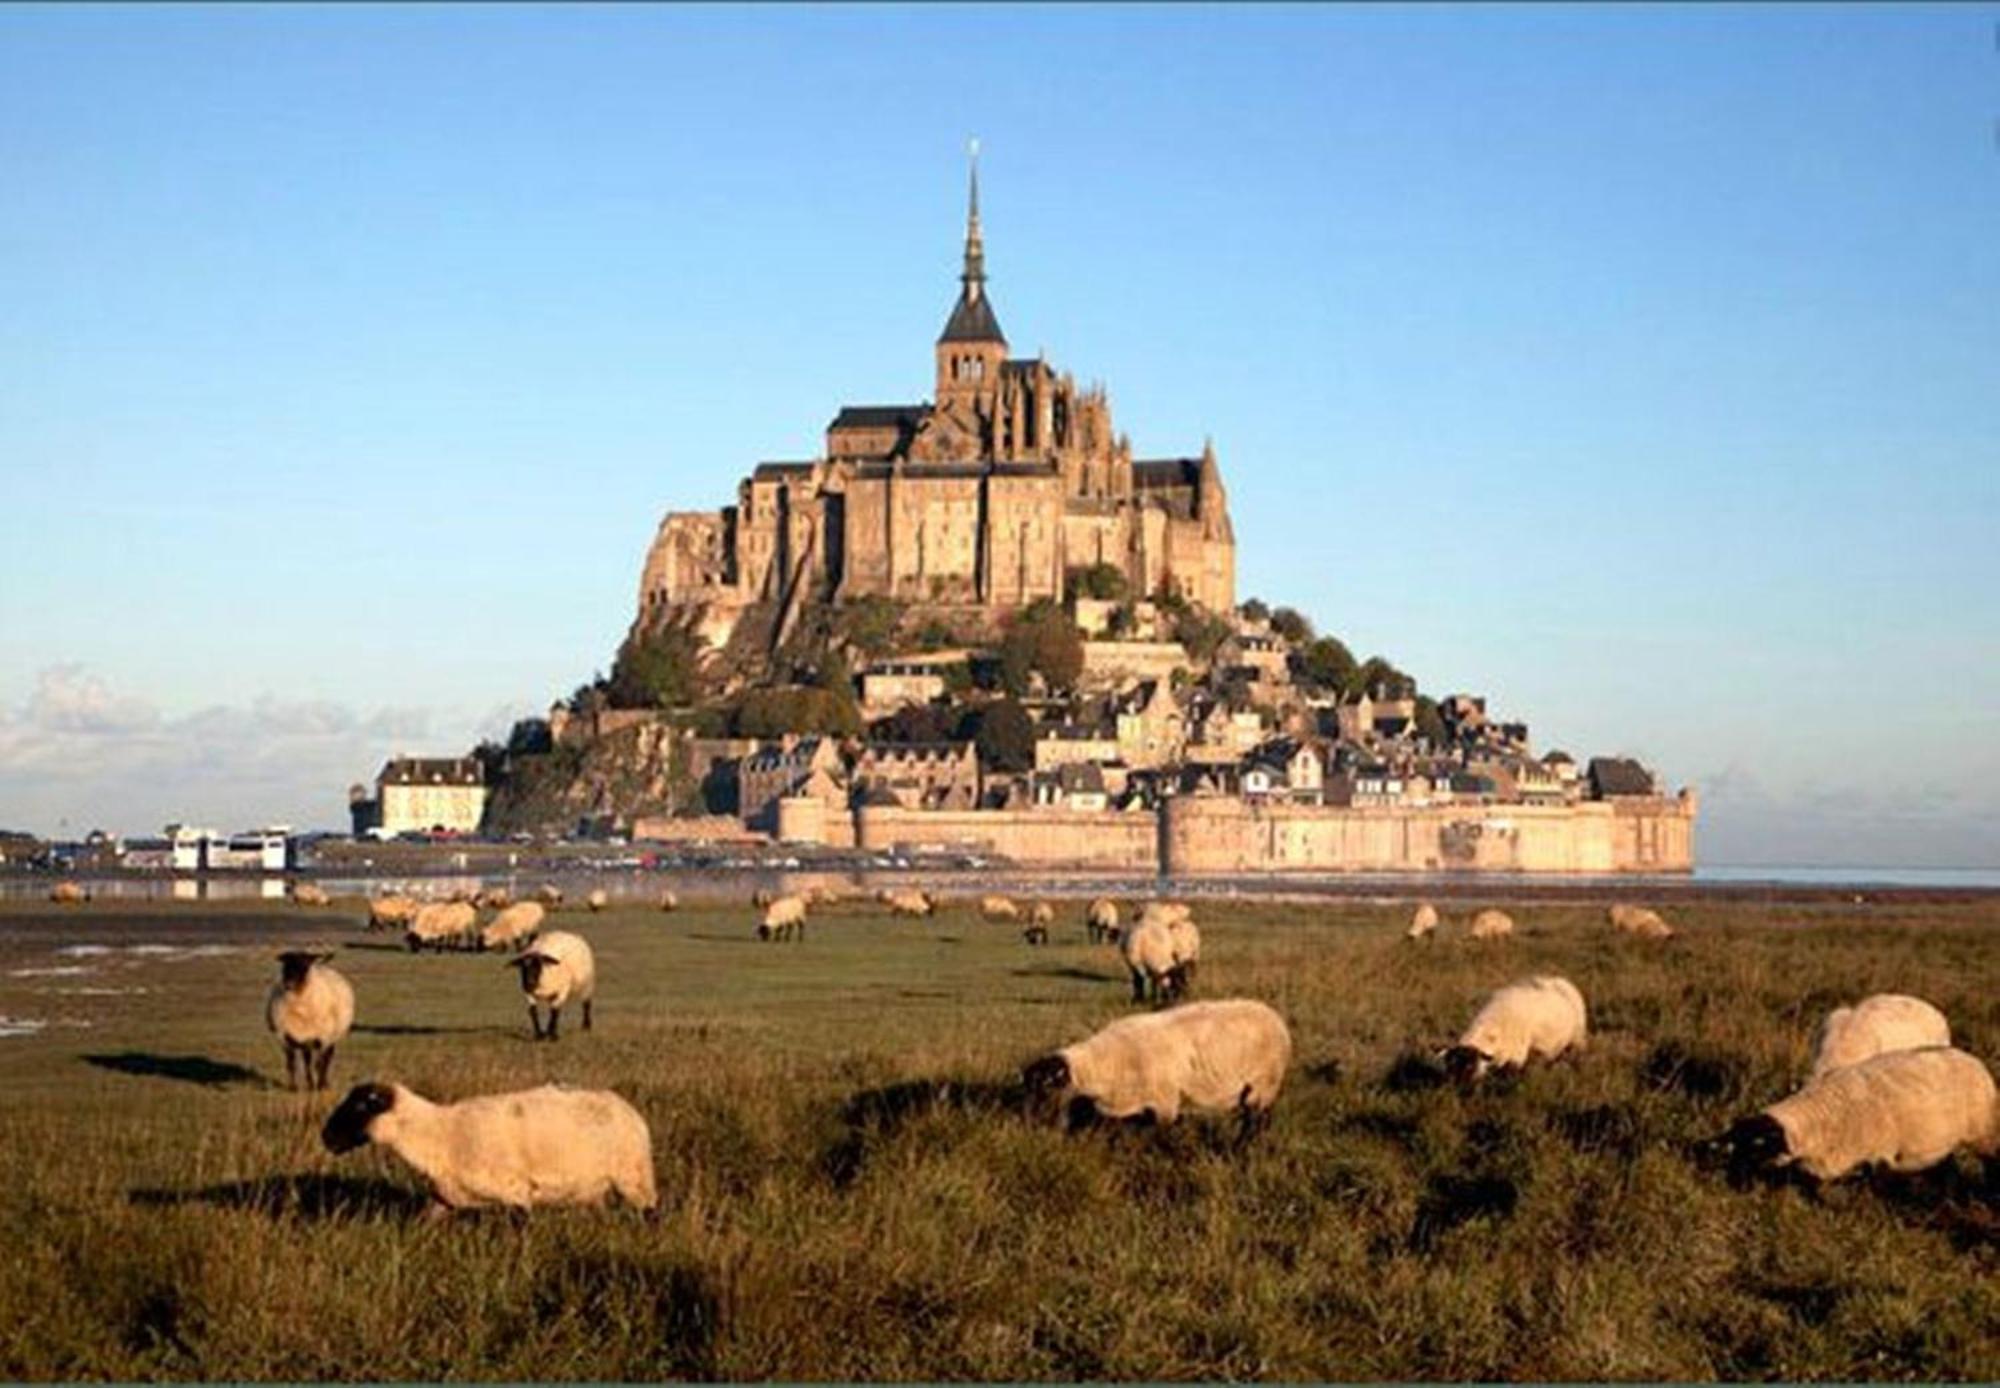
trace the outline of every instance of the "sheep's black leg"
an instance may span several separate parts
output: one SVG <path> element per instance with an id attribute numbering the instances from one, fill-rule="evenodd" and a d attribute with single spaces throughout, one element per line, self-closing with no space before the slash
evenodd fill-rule
<path id="1" fill-rule="evenodd" d="M 592 1001 L 587 1000 L 582 1003 L 582 1029 L 589 1032 L 592 1028 Z"/>
<path id="2" fill-rule="evenodd" d="M 550 1010 L 548 1023 L 544 1039 L 551 1041 L 557 1040 L 558 1030 L 558 1022 L 560 1009 L 553 1006 Z"/>
<path id="3" fill-rule="evenodd" d="M 535 1040 L 542 1040 L 542 1027 L 535 1003 L 530 1002 L 527 1009 L 530 1015 L 531 1033 Z"/>
<path id="4" fill-rule="evenodd" d="M 327 1043 L 319 1051 L 317 1081 L 315 1087 L 320 1090 L 326 1089 L 335 1047 Z"/>
<path id="5" fill-rule="evenodd" d="M 1131 975 L 1133 990 L 1132 1002 L 1139 1003 L 1146 1001 L 1147 994 L 1146 989 L 1147 980 L 1145 974 L 1138 970 L 1132 970 Z"/>
<path id="6" fill-rule="evenodd" d="M 299 1087 L 296 1074 L 297 1046 L 288 1036 L 284 1041 L 287 1081 L 288 1088 L 295 1090 Z"/>

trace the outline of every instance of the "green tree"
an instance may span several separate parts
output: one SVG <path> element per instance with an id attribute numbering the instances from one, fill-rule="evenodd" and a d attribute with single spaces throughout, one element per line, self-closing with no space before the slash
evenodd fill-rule
<path id="1" fill-rule="evenodd" d="M 1350 650 L 1335 637 L 1321 636 L 1312 641 L 1293 657 L 1293 663 L 1298 677 L 1305 683 L 1321 690 L 1338 691 L 1344 689 L 1357 664 Z"/>
<path id="2" fill-rule="evenodd" d="M 977 731 L 974 739 L 978 755 L 983 765 L 998 771 L 1019 772 L 1031 769 L 1034 764 L 1034 727 L 1025 710 L 1011 699 L 1001 699 L 987 705 L 980 712 Z"/>
<path id="3" fill-rule="evenodd" d="M 846 603 L 839 608 L 836 628 L 840 638 L 866 658 L 875 659 L 895 651 L 904 613 L 903 604 L 884 596 L 870 595 Z"/>
<path id="4" fill-rule="evenodd" d="M 1070 569 L 1066 575 L 1067 595 L 1072 599 L 1079 597 L 1109 601 L 1123 601 L 1129 593 L 1129 584 L 1123 571 L 1110 564 L 1100 562 L 1087 567 Z"/>
<path id="5" fill-rule="evenodd" d="M 1416 732 L 1434 748 L 1443 748 L 1449 739 L 1437 703 L 1428 696 L 1419 695 L 1415 701 L 1416 710 L 1414 719 Z"/>
<path id="6" fill-rule="evenodd" d="M 1368 660 L 1354 670 L 1347 680 L 1344 692 L 1353 698 L 1365 693 L 1390 698 L 1412 697 L 1416 691 L 1415 681 L 1395 667 L 1383 657 L 1371 656 Z"/>
<path id="7" fill-rule="evenodd" d="M 1260 599 L 1254 597 L 1241 604 L 1239 614 L 1247 621 L 1259 622 L 1268 620 L 1271 614 L 1268 605 Z"/>
<path id="8" fill-rule="evenodd" d="M 810 686 L 782 686 L 747 691 L 736 707 L 731 722 L 736 737 L 774 738 L 788 734 L 846 736 L 859 735 L 862 723 L 852 699 L 842 700 L 832 691 Z"/>
<path id="9" fill-rule="evenodd" d="M 1016 615 L 1009 623 L 999 649 L 1002 687 L 1016 697 L 1027 692 L 1030 673 L 1039 673 L 1053 691 L 1073 688 L 1082 671 L 1084 654 L 1081 631 L 1060 607 L 1043 598 Z"/>
<path id="10" fill-rule="evenodd" d="M 1309 619 L 1295 609 L 1281 606 L 1271 613 L 1270 622 L 1273 632 L 1296 645 L 1302 645 L 1311 641 L 1314 636 L 1313 626 Z"/>
<path id="11" fill-rule="evenodd" d="M 690 628 L 672 625 L 646 634 L 634 633 L 620 647 L 605 692 L 612 708 L 653 708 L 677 706 L 697 701 L 703 692 L 702 669 L 703 641 Z"/>
<path id="12" fill-rule="evenodd" d="M 1228 623 L 1199 609 L 1185 606 L 1173 617 L 1173 631 L 1175 639 L 1197 663 L 1204 664 L 1211 662 L 1220 646 L 1231 635 Z"/>

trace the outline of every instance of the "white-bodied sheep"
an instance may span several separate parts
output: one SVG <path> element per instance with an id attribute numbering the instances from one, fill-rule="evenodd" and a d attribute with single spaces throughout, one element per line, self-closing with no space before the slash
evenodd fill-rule
<path id="1" fill-rule="evenodd" d="M 1170 1011 L 1127 1017 L 1111 1024 L 1084 1041 L 1066 1047 L 1025 1067 L 1024 1078 L 1032 1103 L 1045 1109 L 1071 1098 L 1087 1099 L 1099 1115 L 1117 1120 L 1148 1115 L 1162 1124 L 1174 1121 L 1184 1107 L 1200 1110 L 1236 1110 L 1249 1128 L 1265 1120 L 1283 1083 L 1293 1050 L 1289 1030 L 1280 1015 L 1261 1001 L 1237 999 L 1191 1004 Z"/>
<path id="2" fill-rule="evenodd" d="M 1098 898 L 1090 903 L 1086 915 L 1086 928 L 1090 943 L 1100 943 L 1116 937 L 1119 928 L 1120 918 L 1116 903 L 1107 898 Z"/>
<path id="3" fill-rule="evenodd" d="M 1049 902 L 1035 902 L 1030 911 L 1030 923 L 1038 925 L 1046 926 L 1054 924 L 1055 912 L 1053 907 Z"/>
<path id="4" fill-rule="evenodd" d="M 564 898 L 564 893 L 557 887 L 552 884 L 543 884 L 536 892 L 537 897 L 545 907 L 551 910 L 557 909 L 562 905 Z"/>
<path id="5" fill-rule="evenodd" d="M 807 918 L 807 902 L 803 895 L 789 894 L 775 899 L 766 907 L 756 932 L 759 939 L 795 939 L 803 941 Z"/>
<path id="6" fill-rule="evenodd" d="M 479 935 L 479 942 L 481 950 L 513 948 L 518 949 L 529 943 L 545 922 L 546 910 L 540 902 L 525 901 L 508 907 L 500 912 L 484 926 Z"/>
<path id="7" fill-rule="evenodd" d="M 507 967 L 520 969 L 520 984 L 528 999 L 531 1027 L 536 1040 L 557 1040 L 560 1009 L 572 1002 L 581 1004 L 583 1030 L 591 1031 L 595 981 L 594 955 L 588 942 L 572 932 L 552 931 L 537 938 L 533 948 L 508 961 Z M 545 1029 L 537 1013 L 537 1005 L 547 1008 L 548 1016 Z"/>
<path id="8" fill-rule="evenodd" d="M 750 898 L 752 907 L 759 910 L 767 908 L 777 899 L 778 894 L 768 889 L 760 889 L 753 892 Z"/>
<path id="9" fill-rule="evenodd" d="M 1581 992 L 1566 978 L 1538 975 L 1509 984 L 1490 996 L 1444 1059 L 1447 1071 L 1463 1082 L 1479 1079 L 1492 1067 L 1519 1068 L 1536 1056 L 1547 1061 L 1585 1046 L 1588 1031 L 1587 1010 Z"/>
<path id="10" fill-rule="evenodd" d="M 932 914 L 935 908 L 930 898 L 920 890 L 887 891 L 883 899 L 892 914 L 898 916 L 927 917 Z"/>
<path id="11" fill-rule="evenodd" d="M 676 893 L 670 890 L 662 891 L 658 904 L 658 909 L 664 913 L 672 913 L 678 910 L 680 904 Z"/>
<path id="12" fill-rule="evenodd" d="M 980 909 L 982 916 L 989 920 L 1018 920 L 1021 914 L 1017 905 L 1011 900 L 1003 896 L 989 895 L 981 898 Z"/>
<path id="13" fill-rule="evenodd" d="M 504 911 L 513 904 L 511 895 L 505 888 L 484 888 L 476 894 L 473 904 L 479 909 L 486 910 Z"/>
<path id="14" fill-rule="evenodd" d="M 476 926 L 476 911 L 468 901 L 424 904 L 412 917 L 406 931 L 406 942 L 412 952 L 427 947 L 437 950 L 461 947 L 468 943 Z"/>
<path id="15" fill-rule="evenodd" d="M 1147 1001 L 1149 988 L 1154 1002 L 1165 1003 L 1172 1000 L 1177 979 L 1175 942 L 1170 927 L 1156 918 L 1144 918 L 1123 933 L 1119 941 L 1120 953 L 1131 975 L 1134 1003 Z"/>
<path id="16" fill-rule="evenodd" d="M 49 891 L 48 898 L 51 903 L 62 905 L 71 905 L 82 904 L 88 899 L 87 894 L 81 885 L 72 881 L 64 881 L 56 884 Z"/>
<path id="17" fill-rule="evenodd" d="M 1941 1046 L 1888 1052 L 1853 1065 L 1830 1070 L 1795 1093 L 1734 1124 L 1725 1134 L 1702 1145 L 1708 1153 L 1726 1158 L 1733 1178 L 1791 1169 L 1822 1182 L 1837 1180 L 1863 1167 L 1878 1166 L 1897 1172 L 1917 1172 L 1938 1164 L 1964 1146 L 1989 1159 L 2000 1154 L 2000 1109 L 1994 1079 L 1983 1061 L 1960 1050 Z"/>
<path id="18" fill-rule="evenodd" d="M 1169 919 L 1166 926 L 1172 946 L 1171 996 L 1176 999 L 1185 996 L 1191 985 L 1201 956 L 1201 934 L 1191 915 L 1184 912 Z"/>
<path id="19" fill-rule="evenodd" d="M 1620 932 L 1639 938 L 1656 940 L 1673 938 L 1675 931 L 1658 913 L 1649 908 L 1617 903 L 1607 909 L 1607 922 Z"/>
<path id="20" fill-rule="evenodd" d="M 369 931 L 391 930 L 408 927 L 420 908 L 420 904 L 409 896 L 393 895 L 371 900 L 369 904 L 369 919 L 367 927 Z"/>
<path id="21" fill-rule="evenodd" d="M 586 899 L 586 906 L 593 913 L 601 912 L 607 908 L 610 900 L 607 891 L 601 888 L 591 890 Z"/>
<path id="22" fill-rule="evenodd" d="M 1147 901 L 1139 908 L 1138 917 L 1141 921 L 1149 919 L 1155 920 L 1164 925 L 1170 925 L 1177 920 L 1191 919 L 1191 908 L 1183 903 L 1160 901 Z"/>
<path id="23" fill-rule="evenodd" d="M 1418 904 L 1414 910 L 1406 934 L 1406 938 L 1419 939 L 1427 937 L 1437 930 L 1440 923 L 1439 914 L 1434 905 L 1426 900 Z"/>
<path id="24" fill-rule="evenodd" d="M 1498 939 L 1510 936 L 1515 928 L 1513 919 L 1505 912 L 1492 908 L 1480 910 L 1473 918 L 1469 927 L 1469 937 L 1478 940 Z"/>
<path id="25" fill-rule="evenodd" d="M 658 1205 L 650 1132 L 644 1118 L 630 1103 L 611 1091 L 578 1090 L 556 1085 L 480 1097 L 449 1104 L 434 1103 L 399 1084 L 368 1083 L 353 1088 L 323 1126 L 322 1143 L 337 1155 L 374 1141 L 389 1148 L 431 1182 L 438 1212 L 481 1205 L 598 1204 L 615 1191 L 626 1203 L 647 1211 Z"/>
<path id="26" fill-rule="evenodd" d="M 331 899 L 328 893 L 318 885 L 307 882 L 298 882 L 291 886 L 290 895 L 294 904 L 301 907 L 323 907 L 329 905 Z"/>
<path id="27" fill-rule="evenodd" d="M 268 1028 L 279 1036 L 284 1049 L 288 1086 L 298 1088 L 298 1068 L 301 1060 L 308 1088 L 324 1090 L 336 1045 L 347 1035 L 354 1021 L 355 997 L 350 981 L 327 964 L 333 954 L 303 951 L 289 951 L 279 954 L 280 980 L 267 997 L 265 1017 Z"/>
<path id="28" fill-rule="evenodd" d="M 1824 1019 L 1816 1036 L 1810 1080 L 1815 1080 L 1831 1070 L 1862 1062 L 1880 1054 L 1903 1050 L 1951 1045 L 1950 1023 L 1940 1010 L 1922 999 L 1897 993 L 1873 995 L 1850 1007 L 1837 1008 Z"/>

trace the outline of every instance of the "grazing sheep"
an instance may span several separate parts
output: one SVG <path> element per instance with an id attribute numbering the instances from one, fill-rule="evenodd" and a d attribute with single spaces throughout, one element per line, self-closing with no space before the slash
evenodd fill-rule
<path id="1" fill-rule="evenodd" d="M 934 904 L 926 894 L 920 891 L 888 891 L 883 898 L 893 916 L 929 917 L 935 909 Z"/>
<path id="2" fill-rule="evenodd" d="M 1520 1068 L 1533 1056 L 1549 1060 L 1584 1046 L 1587 1038 L 1587 1011 L 1581 992 L 1567 978 L 1538 976 L 1511 983 L 1490 996 L 1444 1059 L 1445 1069 L 1463 1084 L 1478 1080 L 1492 1067 Z"/>
<path id="3" fill-rule="evenodd" d="M 762 910 L 769 907 L 777 898 L 777 894 L 767 889 L 760 889 L 753 892 L 750 900 L 754 909 Z"/>
<path id="4" fill-rule="evenodd" d="M 671 889 L 662 893 L 658 903 L 658 909 L 664 913 L 673 913 L 679 909 L 679 903 L 677 895 Z"/>
<path id="5" fill-rule="evenodd" d="M 1436 931 L 1440 923 L 1439 914 L 1434 905 L 1426 900 L 1416 906 L 1406 933 L 1407 939 L 1420 939 L 1428 937 Z"/>
<path id="6" fill-rule="evenodd" d="M 268 1028 L 282 1039 L 289 1088 L 298 1089 L 298 1067 L 301 1060 L 309 1089 L 324 1089 L 336 1045 L 347 1035 L 353 1023 L 355 1003 L 353 988 L 346 978 L 327 964 L 333 953 L 287 951 L 279 954 L 280 980 L 267 997 L 265 1016 Z"/>
<path id="7" fill-rule="evenodd" d="M 1850 1007 L 1837 1008 L 1824 1019 L 1817 1034 L 1809 1082 L 1834 1069 L 1863 1062 L 1879 1054 L 1916 1048 L 1952 1045 L 1949 1022 L 1939 1009 L 1922 999 L 1906 995 L 1878 993 Z"/>
<path id="8" fill-rule="evenodd" d="M 51 903 L 62 905 L 71 905 L 82 904 L 88 899 L 87 894 L 80 884 L 73 881 L 64 881 L 56 884 L 49 891 L 48 898 Z"/>
<path id="9" fill-rule="evenodd" d="M 764 915 L 757 928 L 758 939 L 794 939 L 803 941 L 807 917 L 807 903 L 802 895 L 792 894 L 776 898 L 766 907 Z"/>
<path id="10" fill-rule="evenodd" d="M 1190 916 L 1184 912 L 1169 919 L 1166 926 L 1171 941 L 1173 964 L 1170 976 L 1171 997 L 1176 1000 L 1186 995 L 1191 985 L 1200 958 L 1201 948 L 1201 933 Z"/>
<path id="11" fill-rule="evenodd" d="M 1658 913 L 1648 908 L 1619 903 L 1611 905 L 1607 911 L 1608 924 L 1621 932 L 1638 938 L 1658 940 L 1673 938 L 1675 931 Z"/>
<path id="12" fill-rule="evenodd" d="M 1119 913 L 1116 903 L 1107 898 L 1098 898 L 1090 903 L 1086 915 L 1087 934 L 1091 943 L 1101 943 L 1108 939 L 1115 939 L 1119 928 Z"/>
<path id="13" fill-rule="evenodd" d="M 1177 920 L 1191 919 L 1191 908 L 1182 903 L 1158 901 L 1147 901 L 1139 907 L 1137 913 L 1139 919 L 1154 919 L 1165 925 L 1170 925 Z"/>
<path id="14" fill-rule="evenodd" d="M 564 894 L 560 889 L 552 884 L 543 884 L 536 892 L 537 897 L 545 907 L 551 910 L 557 909 L 563 904 Z"/>
<path id="15" fill-rule="evenodd" d="M 2000 1106 L 1993 1077 L 1980 1059 L 1948 1046 L 1894 1051 L 1824 1073 L 1797 1092 L 1734 1124 L 1726 1133 L 1699 1146 L 1700 1155 L 1726 1159 L 1732 1179 L 1740 1182 L 1755 1174 L 1791 1169 L 1818 1182 L 1835 1181 L 1867 1165 L 1914 1173 L 1938 1164 L 1964 1146 L 1989 1159 L 2000 1154 Z"/>
<path id="16" fill-rule="evenodd" d="M 369 904 L 369 920 L 366 929 L 371 932 L 407 928 L 420 908 L 420 904 L 409 896 L 393 895 L 371 900 Z"/>
<path id="17" fill-rule="evenodd" d="M 1088 1038 L 1028 1064 L 1023 1076 L 1032 1106 L 1045 1112 L 1070 1100 L 1072 1122 L 1077 1118 L 1075 1100 L 1084 1100 L 1101 1116 L 1114 1119 L 1148 1116 L 1160 1123 L 1173 1123 L 1184 1106 L 1199 1110 L 1236 1110 L 1247 1133 L 1264 1124 L 1284 1080 L 1293 1049 L 1288 1028 L 1278 1013 L 1260 1001 L 1235 999 L 1191 1004 L 1170 1011 L 1128 1017 L 1112 1023 Z"/>
<path id="18" fill-rule="evenodd" d="M 982 916 L 989 920 L 1018 920 L 1021 914 L 1017 905 L 1005 896 L 989 895 L 981 898 L 980 909 Z"/>
<path id="19" fill-rule="evenodd" d="M 594 954 L 584 938 L 567 931 L 552 931 L 538 938 L 533 948 L 509 961 L 506 967 L 519 969 L 522 990 L 527 995 L 532 1031 L 536 1040 L 557 1040 L 560 1009 L 571 1002 L 581 1003 L 583 1030 L 591 1031 L 595 978 Z M 548 1021 L 544 1029 L 537 1012 L 537 1003 L 548 1009 Z"/>
<path id="20" fill-rule="evenodd" d="M 473 903 L 478 909 L 487 910 L 504 911 L 513 904 L 511 894 L 503 888 L 486 888 L 477 893 Z"/>
<path id="21" fill-rule="evenodd" d="M 586 906 L 593 913 L 599 913 L 608 907 L 610 899 L 605 889 L 599 888 L 591 890 L 586 899 Z"/>
<path id="22" fill-rule="evenodd" d="M 323 907 L 329 905 L 331 899 L 328 893 L 316 884 L 302 882 L 293 884 L 290 890 L 291 899 L 295 905 L 302 907 Z"/>
<path id="23" fill-rule="evenodd" d="M 385 1145 L 429 1180 L 434 1192 L 433 1214 L 477 1205 L 598 1204 L 614 1191 L 627 1203 L 646 1211 L 658 1206 L 650 1133 L 645 1120 L 632 1105 L 611 1091 L 580 1090 L 554 1085 L 469 1099 L 453 1104 L 436 1104 L 397 1084 L 366 1083 L 352 1089 L 323 1126 L 322 1142 L 335 1155 L 372 1142 Z"/>
<path id="24" fill-rule="evenodd" d="M 413 953 L 426 946 L 435 950 L 461 947 L 466 943 L 476 925 L 476 911 L 470 903 L 464 902 L 429 903 L 421 907 L 410 920 L 405 938 L 409 948 Z"/>
<path id="25" fill-rule="evenodd" d="M 1030 908 L 1030 923 L 1044 926 L 1053 925 L 1055 918 L 1055 910 L 1049 902 L 1037 902 Z"/>
<path id="26" fill-rule="evenodd" d="M 497 914 L 479 933 L 479 946 L 481 950 L 525 947 L 542 927 L 546 916 L 546 909 L 540 902 L 526 901 L 508 907 Z"/>
<path id="27" fill-rule="evenodd" d="M 1049 931 L 1046 925 L 1031 921 L 1028 925 L 1023 927 L 1022 934 L 1024 941 L 1031 946 L 1042 946 L 1048 943 Z"/>
<path id="28" fill-rule="evenodd" d="M 1171 929 L 1158 919 L 1142 917 L 1138 923 L 1123 933 L 1119 941 L 1120 953 L 1131 974 L 1134 1003 L 1147 1001 L 1149 987 L 1153 1001 L 1163 1004 L 1172 1000 L 1177 979 L 1175 945 Z"/>
<path id="29" fill-rule="evenodd" d="M 1469 937 L 1476 940 L 1498 939 L 1510 936 L 1514 930 L 1514 922 L 1508 914 L 1497 909 L 1487 908 L 1480 911 L 1473 917 L 1469 929 Z"/>

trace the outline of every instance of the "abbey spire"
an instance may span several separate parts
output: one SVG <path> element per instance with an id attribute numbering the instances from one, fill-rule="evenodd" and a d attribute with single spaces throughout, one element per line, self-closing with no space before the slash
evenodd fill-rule
<path id="1" fill-rule="evenodd" d="M 939 343 L 1006 342 L 986 294 L 983 243 L 979 219 L 977 163 L 977 139 L 970 146 L 969 204 L 960 294 L 940 338 Z"/>

